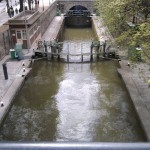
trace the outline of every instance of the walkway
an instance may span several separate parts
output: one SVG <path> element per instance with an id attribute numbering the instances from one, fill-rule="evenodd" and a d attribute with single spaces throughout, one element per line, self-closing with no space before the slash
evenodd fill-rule
<path id="1" fill-rule="evenodd" d="M 122 60 L 118 63 L 120 63 L 121 68 L 118 69 L 118 71 L 122 77 L 126 85 L 128 91 L 131 98 L 136 111 L 138 116 L 139 116 L 140 121 L 148 141 L 150 141 L 150 87 L 148 87 L 148 79 L 150 79 L 150 67 L 148 64 L 140 62 L 138 63 L 131 62 L 127 60 Z M 94 17 L 94 25 L 96 26 L 96 30 L 98 34 L 99 40 L 103 41 L 107 40 L 111 42 L 115 45 L 113 37 L 110 34 L 108 28 L 105 27 L 102 19 L 100 18 L 98 18 L 98 19 Z M 117 49 L 119 50 L 117 50 L 121 58 L 124 58 L 125 55 L 127 59 L 127 55 L 126 51 L 122 50 L 124 51 Z M 126 65 L 129 63 L 127 62 L 130 62 L 130 66 Z"/>
<path id="2" fill-rule="evenodd" d="M 10 107 L 13 100 L 16 94 L 22 85 L 25 79 L 25 76 L 29 73 L 31 69 L 29 68 L 28 68 L 31 63 L 32 62 L 28 59 L 19 61 L 10 59 L 10 55 L 8 56 L 7 56 L 3 59 L 0 62 L 0 125 L 4 117 L 7 113 L 7 111 Z M 61 25 L 63 22 L 63 16 L 56 16 L 53 20 L 42 38 L 44 41 L 44 39 L 47 40 L 56 39 L 58 34 L 59 29 Z M 3 70 L 2 64 L 5 63 L 7 64 L 8 76 L 8 80 L 5 80 Z M 29 50 L 25 50 L 23 51 L 25 55 L 23 56 L 30 58 L 32 58 L 31 57 L 33 53 L 33 48 L 32 48 L 28 51 Z M 1 103 L 5 104 L 3 105 L 5 106 L 1 106 Z M 24 73 L 23 69 L 26 68 Z M 25 65 L 23 67 L 23 61 Z"/>
<path id="3" fill-rule="evenodd" d="M 0 125 L 4 117 L 7 113 L 8 108 L 9 109 L 14 98 L 21 86 L 24 81 L 26 75 L 29 73 L 30 69 L 28 67 L 30 63 L 30 61 L 28 60 L 17 61 L 8 61 L 8 58 L 9 60 L 9 56 L 7 56 L 1 61 L 0 62 Z M 7 59 L 8 62 L 5 64 L 7 64 L 8 76 L 8 80 L 5 80 L 3 72 L 2 64 L 5 62 L 6 62 Z M 23 67 L 23 61 L 25 65 Z M 25 72 L 24 70 L 25 67 Z"/>
<path id="4" fill-rule="evenodd" d="M 121 68 L 117 70 L 118 71 L 122 77 L 124 81 L 128 91 L 131 98 L 136 111 L 139 118 L 144 131 L 148 141 L 150 141 L 150 88 L 149 88 L 147 83 L 150 73 L 149 66 L 146 64 L 142 63 L 132 64 L 129 66 L 127 65 L 127 61 L 125 60 L 120 61 L 120 63 Z"/>
<path id="5" fill-rule="evenodd" d="M 4 23 L 8 21 L 8 19 L 12 19 L 8 16 L 6 5 L 6 1 L 3 0 L 0 4 L 0 26 L 4 24 Z M 54 0 L 44 1 L 44 0 L 43 1 L 43 4 L 42 1 L 40 1 L 38 10 L 41 12 L 43 12 L 43 10 L 46 10 L 49 6 L 50 5 L 56 0 Z M 19 3 L 16 4 L 18 5 L 13 5 L 14 10 L 16 7 L 19 11 L 19 6 L 20 8 Z M 15 16 L 18 14 L 14 13 L 14 17 Z M 35 7 L 34 5 L 33 8 Z"/>

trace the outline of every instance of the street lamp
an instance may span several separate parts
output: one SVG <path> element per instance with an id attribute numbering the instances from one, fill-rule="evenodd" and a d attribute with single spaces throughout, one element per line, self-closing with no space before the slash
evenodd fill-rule
<path id="1" fill-rule="evenodd" d="M 23 10 L 24 14 L 25 28 L 27 41 L 27 48 L 29 51 L 29 36 L 28 31 L 27 20 L 25 10 L 25 1 L 23 0 Z"/>
<path id="2" fill-rule="evenodd" d="M 42 0 L 43 8 L 43 12 L 44 10 L 44 1 Z"/>
<path id="3" fill-rule="evenodd" d="M 33 0 L 31 0 L 31 8 L 33 11 Z"/>
<path id="4" fill-rule="evenodd" d="M 7 9 L 8 11 L 9 5 L 9 0 L 6 0 L 7 5 L 6 3 Z"/>

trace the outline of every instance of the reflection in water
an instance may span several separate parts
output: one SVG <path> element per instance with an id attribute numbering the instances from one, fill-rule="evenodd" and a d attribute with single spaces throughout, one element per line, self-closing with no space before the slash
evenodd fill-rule
<path id="1" fill-rule="evenodd" d="M 35 62 L 32 73 L 19 94 L 0 131 L 0 140 L 23 141 L 97 141 L 109 141 L 129 141 L 127 142 L 136 141 L 144 141 L 143 134 L 138 122 L 132 106 L 123 85 L 116 72 L 116 64 L 110 61 L 87 64 L 68 64 L 54 63 L 43 61 Z M 43 66 L 39 69 L 37 66 Z"/>
<path id="2" fill-rule="evenodd" d="M 140 126 L 134 111 L 131 101 L 128 96 L 122 82 L 117 73 L 117 64 L 112 61 L 99 62 L 95 63 L 68 64 L 56 62 L 38 61 L 34 64 L 32 72 L 21 91 L 19 93 L 0 131 L 0 139 L 8 141 L 76 141 L 101 142 L 105 141 L 110 142 L 125 142 L 144 141 L 144 137 Z M 89 36 L 91 31 L 86 35 L 80 31 L 78 33 L 81 41 L 83 35 Z M 75 36 L 76 29 L 70 32 Z M 69 33 L 65 34 L 66 40 Z"/>

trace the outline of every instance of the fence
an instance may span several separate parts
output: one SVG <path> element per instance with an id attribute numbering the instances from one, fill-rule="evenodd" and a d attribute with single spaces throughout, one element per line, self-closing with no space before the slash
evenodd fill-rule
<path id="1" fill-rule="evenodd" d="M 0 149 L 7 150 L 26 150 L 149 150 L 150 148 L 150 144 L 148 143 L 41 143 L 43 142 L 38 143 L 34 142 L 35 143 L 0 143 Z"/>

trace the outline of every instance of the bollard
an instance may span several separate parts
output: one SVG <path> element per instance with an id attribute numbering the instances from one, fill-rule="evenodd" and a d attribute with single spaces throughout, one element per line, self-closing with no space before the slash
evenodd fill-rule
<path id="1" fill-rule="evenodd" d="M 0 105 L 2 107 L 4 107 L 4 104 L 1 100 Z"/>
<path id="2" fill-rule="evenodd" d="M 7 66 L 5 62 L 3 65 L 2 63 L 3 69 L 5 80 L 9 79 L 8 78 Z"/>

